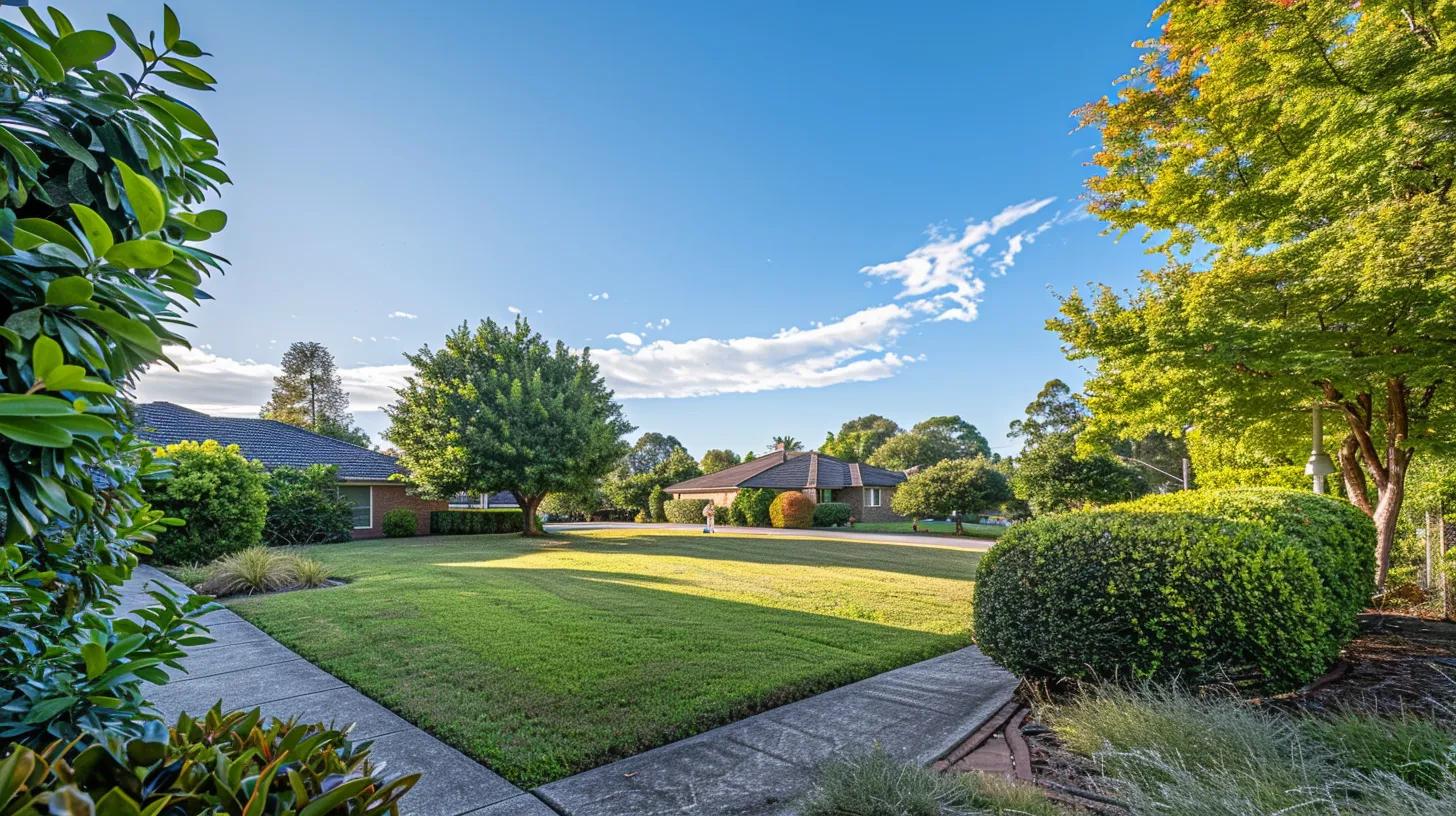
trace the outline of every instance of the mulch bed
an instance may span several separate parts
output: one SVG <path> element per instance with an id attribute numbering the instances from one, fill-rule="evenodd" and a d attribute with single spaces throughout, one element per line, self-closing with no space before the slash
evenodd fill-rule
<path id="1" fill-rule="evenodd" d="M 1256 702 L 1314 714 L 1348 709 L 1447 717 L 1456 704 L 1456 623 L 1384 611 L 1360 616 L 1360 635 L 1347 647 L 1344 657 L 1329 673 L 1298 692 Z M 932 767 L 943 772 L 983 772 L 1034 783 L 1075 813 L 1108 814 L 1125 813 L 1107 793 L 1099 790 L 1097 768 L 1086 758 L 1067 750 L 1053 732 L 1031 716 L 1035 697 L 1024 688 L 1017 701 L 1009 704 Z"/>

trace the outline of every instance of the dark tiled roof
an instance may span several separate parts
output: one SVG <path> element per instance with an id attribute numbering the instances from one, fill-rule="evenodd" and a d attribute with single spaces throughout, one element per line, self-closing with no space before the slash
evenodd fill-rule
<path id="1" fill-rule="evenodd" d="M 853 464 L 813 451 L 805 453 L 787 453 L 775 451 L 757 459 L 729 468 L 667 487 L 668 492 L 729 490 L 741 487 L 781 489 L 827 488 L 833 489 L 864 485 L 873 486 L 895 486 L 907 479 L 905 473 L 859 464 Z"/>
<path id="2" fill-rule="evenodd" d="M 404 472 L 394 457 L 273 420 L 211 416 L 167 402 L 153 402 L 137 406 L 137 436 L 153 444 L 165 445 L 187 440 L 196 441 L 217 440 L 220 444 L 237 444 L 246 458 L 259 460 L 268 469 L 284 466 L 303 467 L 314 464 L 334 465 L 343 480 L 383 480 Z"/>

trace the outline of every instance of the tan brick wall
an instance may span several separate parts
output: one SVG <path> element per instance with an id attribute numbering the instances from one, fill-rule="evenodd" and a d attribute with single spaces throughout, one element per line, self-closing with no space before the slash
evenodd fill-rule
<path id="1" fill-rule="evenodd" d="M 896 487 L 881 487 L 881 502 L 879 507 L 866 507 L 864 503 L 865 488 L 854 487 L 834 490 L 834 500 L 849 504 L 852 508 L 853 517 L 858 521 L 872 522 L 895 521 L 903 521 L 907 518 L 891 511 L 890 503 Z"/>
<path id="2" fill-rule="evenodd" d="M 383 536 L 382 526 L 384 514 L 392 510 L 404 508 L 414 512 L 416 519 L 416 535 L 428 535 L 430 531 L 430 515 L 431 511 L 448 509 L 448 502 L 425 500 L 408 492 L 403 484 L 371 485 L 372 503 L 372 527 L 365 529 L 357 529 L 353 531 L 353 539 L 366 539 L 379 538 Z"/>
<path id="3" fill-rule="evenodd" d="M 684 492 L 671 494 L 672 499 L 709 499 L 716 507 L 723 507 L 731 504 L 738 490 L 728 490 L 713 492 Z"/>

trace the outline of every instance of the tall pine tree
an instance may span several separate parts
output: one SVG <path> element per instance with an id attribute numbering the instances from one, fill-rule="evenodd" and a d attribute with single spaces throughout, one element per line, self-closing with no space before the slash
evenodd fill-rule
<path id="1" fill-rule="evenodd" d="M 349 395 L 343 388 L 333 355 L 324 344 L 311 341 L 293 342 L 282 358 L 282 373 L 275 378 L 270 400 L 262 408 L 260 416 L 300 427 L 361 446 L 369 446 L 369 436 L 356 425 L 349 409 Z"/>

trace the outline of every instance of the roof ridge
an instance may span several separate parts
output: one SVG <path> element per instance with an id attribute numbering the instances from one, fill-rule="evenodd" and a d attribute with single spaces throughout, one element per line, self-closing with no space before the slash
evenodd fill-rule
<path id="1" fill-rule="evenodd" d="M 850 486 L 863 486 L 863 482 L 860 463 L 856 462 L 848 462 L 850 473 Z"/>
<path id="2" fill-rule="evenodd" d="M 811 488 L 818 488 L 818 477 L 820 453 L 816 450 L 809 452 L 810 461 L 806 487 Z"/>

